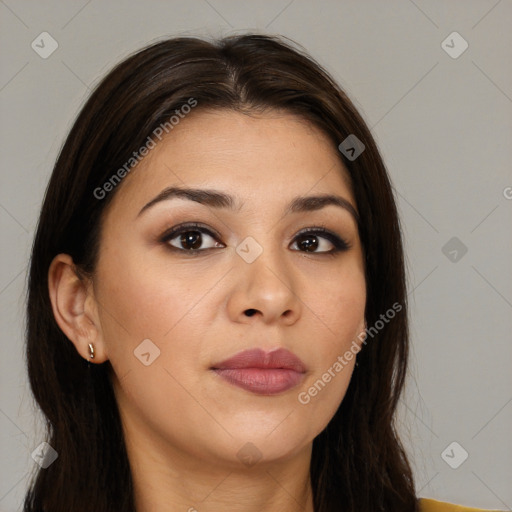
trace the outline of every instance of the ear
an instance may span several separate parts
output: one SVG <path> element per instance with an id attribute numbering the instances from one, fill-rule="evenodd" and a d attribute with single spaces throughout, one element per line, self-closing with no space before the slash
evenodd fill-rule
<path id="1" fill-rule="evenodd" d="M 63 332 L 74 345 L 78 353 L 85 359 L 92 362 L 101 363 L 108 359 L 102 334 L 97 305 L 90 280 L 78 276 L 71 256 L 64 254 L 58 254 L 53 260 L 49 268 L 48 277 L 49 294 L 55 319 L 60 328 Z M 89 357 L 89 343 L 94 345 L 94 360 Z"/>

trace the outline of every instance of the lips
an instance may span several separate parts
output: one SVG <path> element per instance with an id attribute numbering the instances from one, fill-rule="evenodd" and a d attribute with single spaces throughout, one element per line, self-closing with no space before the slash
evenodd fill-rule
<path id="1" fill-rule="evenodd" d="M 307 369 L 304 364 L 299 358 L 289 351 L 281 348 L 268 353 L 260 349 L 252 349 L 241 352 L 230 358 L 212 366 L 211 370 L 230 384 L 234 385 L 257 394 L 270 395 L 284 392 L 298 385 L 303 379 Z"/>

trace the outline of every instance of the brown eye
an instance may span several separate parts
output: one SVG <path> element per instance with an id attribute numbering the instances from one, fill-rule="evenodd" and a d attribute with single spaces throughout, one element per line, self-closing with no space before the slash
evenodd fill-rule
<path id="1" fill-rule="evenodd" d="M 216 236 L 211 231 L 200 225 L 192 224 L 176 226 L 160 237 L 160 241 L 182 252 L 197 253 L 216 247 L 225 247 L 219 243 Z M 204 244 L 208 244 L 205 248 Z"/>
<path id="2" fill-rule="evenodd" d="M 333 233 L 324 229 L 318 228 L 311 228 L 311 229 L 301 233 L 296 237 L 294 242 L 298 247 L 298 251 L 316 254 L 329 253 L 333 253 L 348 249 L 350 245 Z"/>
<path id="3" fill-rule="evenodd" d="M 203 250 L 217 246 L 217 243 L 213 237 L 207 233 L 201 231 L 193 230 L 186 231 L 179 233 L 173 237 L 168 239 L 168 243 L 174 247 L 185 250 L 194 251 Z M 207 242 L 209 238 L 214 243 L 208 247 L 202 247 L 203 243 Z M 177 243 L 172 241 L 177 240 Z"/>
<path id="4" fill-rule="evenodd" d="M 320 245 L 319 238 L 315 235 L 311 235 L 302 235 L 298 237 L 299 241 L 297 244 L 300 249 L 309 252 L 316 252 L 316 251 Z"/>
<path id="5" fill-rule="evenodd" d="M 180 237 L 179 242 L 183 248 L 191 250 L 195 250 L 200 249 L 202 242 L 202 234 L 198 231 L 189 231 L 181 234 Z"/>

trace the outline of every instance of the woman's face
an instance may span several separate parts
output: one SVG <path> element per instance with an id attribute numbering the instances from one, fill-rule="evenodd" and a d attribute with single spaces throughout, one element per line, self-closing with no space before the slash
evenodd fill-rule
<path id="1" fill-rule="evenodd" d="M 364 329 L 365 285 L 363 258 L 356 221 L 349 207 L 357 208 L 336 148 L 315 128 L 289 114 L 269 113 L 257 117 L 226 111 L 195 112 L 180 122 L 122 182 L 105 215 L 93 290 L 101 332 L 100 343 L 113 368 L 113 383 L 129 445 L 151 443 L 170 455 L 183 454 L 231 465 L 243 462 L 283 460 L 310 449 L 310 443 L 328 424 L 341 402 L 348 386 L 356 358 L 339 363 Z M 284 348 L 302 361 L 303 369 L 263 368 L 249 358 L 241 357 L 249 369 L 220 363 L 241 352 L 256 348 L 266 352 Z M 158 196 L 169 187 L 205 190 L 231 196 L 233 205 L 196 194 L 196 200 L 170 194 Z M 293 200 L 329 194 L 340 197 L 342 206 L 312 200 L 289 210 Z M 275 366 L 291 366 L 287 357 L 274 359 Z M 199 224 L 174 233 L 173 228 L 187 223 Z M 303 230 L 323 227 L 328 233 L 307 233 Z"/>

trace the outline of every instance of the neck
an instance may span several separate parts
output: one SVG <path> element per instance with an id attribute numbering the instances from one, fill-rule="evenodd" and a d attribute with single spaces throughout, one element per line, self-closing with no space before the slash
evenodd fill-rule
<path id="1" fill-rule="evenodd" d="M 286 460 L 266 462 L 259 461 L 250 468 L 239 461 L 221 461 L 191 456 L 172 447 L 167 443 L 159 442 L 154 435 L 147 437 L 137 445 L 130 442 L 127 435 L 127 449 L 133 478 L 136 512 L 274 512 L 314 512 L 312 490 L 309 471 L 312 444 L 308 445 L 294 456 Z"/>

